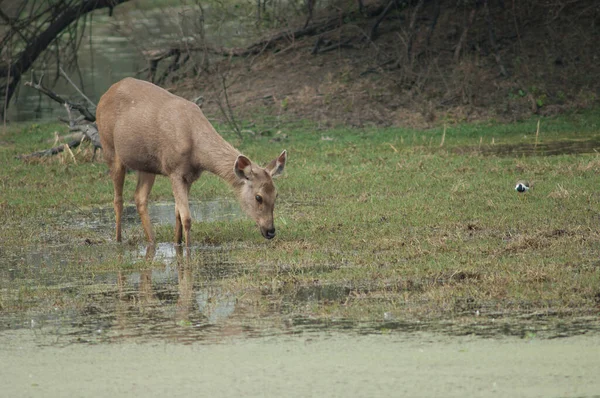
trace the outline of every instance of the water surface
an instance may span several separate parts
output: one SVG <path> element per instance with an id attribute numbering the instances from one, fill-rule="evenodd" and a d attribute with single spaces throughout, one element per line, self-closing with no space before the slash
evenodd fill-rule
<path id="1" fill-rule="evenodd" d="M 439 319 L 397 316 L 412 311 L 410 301 L 400 308 L 396 301 L 394 312 L 387 312 L 385 296 L 402 297 L 405 293 L 433 286 L 443 287 L 453 281 L 442 277 L 425 280 L 398 280 L 386 287 L 377 285 L 378 281 L 323 278 L 316 277 L 312 283 L 296 284 L 294 274 L 303 270 L 289 268 L 283 263 L 274 268 L 243 260 L 249 245 L 241 240 L 219 244 L 196 242 L 188 251 L 168 241 L 149 246 L 135 239 L 118 244 L 109 239 L 94 241 L 79 238 L 70 242 L 53 242 L 51 238 L 44 244 L 14 247 L 0 245 L 0 334 L 12 331 L 29 331 L 42 342 L 58 346 L 77 344 L 107 344 L 121 342 L 211 343 L 225 341 L 233 337 L 242 339 L 272 336 L 305 336 L 317 333 L 348 333 L 353 335 L 428 332 L 439 332 L 452 335 L 472 334 L 489 337 L 542 335 L 546 337 L 572 336 L 600 331 L 600 322 L 589 314 L 571 314 L 565 323 L 551 310 L 526 318 L 500 312 L 496 309 L 497 303 L 478 303 L 476 312 L 469 302 L 461 303 L 458 298 L 452 316 Z M 45 221 L 48 231 L 60 230 L 63 235 L 86 236 L 91 229 L 98 235 L 112 237 L 114 224 L 112 207 L 78 209 L 67 215 L 61 214 L 49 215 Z M 227 200 L 190 203 L 195 222 L 234 221 L 242 217 L 237 203 Z M 149 210 L 154 225 L 172 225 L 174 221 L 174 203 L 153 203 Z M 128 237 L 132 229 L 141 229 L 135 206 L 125 207 L 124 227 Z M 343 318 L 328 315 L 330 308 L 343 307 L 350 301 L 356 312 Z M 320 274 L 334 273 L 339 268 L 354 265 L 332 263 L 310 271 Z M 273 283 L 267 278 L 260 275 L 273 275 Z M 380 293 L 368 295 L 371 290 Z"/>
<path id="2" fill-rule="evenodd" d="M 531 156 L 550 156 L 576 154 L 597 153 L 600 149 L 600 138 L 594 137 L 595 138 L 577 139 L 568 139 L 535 143 L 505 144 L 463 147 L 455 148 L 452 150 L 457 153 L 477 153 L 486 156 L 516 157 Z"/>

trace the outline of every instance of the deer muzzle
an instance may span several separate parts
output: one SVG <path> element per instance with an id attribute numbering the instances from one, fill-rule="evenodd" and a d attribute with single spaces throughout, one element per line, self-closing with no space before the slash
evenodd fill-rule
<path id="1" fill-rule="evenodd" d="M 268 228 L 270 229 L 260 227 L 262 228 L 260 228 L 262 234 L 264 238 L 269 239 L 269 240 L 274 238 L 276 234 L 275 229 L 274 227 Z"/>

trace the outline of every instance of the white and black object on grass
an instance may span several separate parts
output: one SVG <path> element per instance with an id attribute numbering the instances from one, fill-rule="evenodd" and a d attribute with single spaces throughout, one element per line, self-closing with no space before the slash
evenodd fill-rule
<path id="1" fill-rule="evenodd" d="M 524 193 L 528 191 L 530 189 L 530 185 L 529 182 L 525 181 L 518 181 L 515 187 L 515 190 L 520 193 Z"/>

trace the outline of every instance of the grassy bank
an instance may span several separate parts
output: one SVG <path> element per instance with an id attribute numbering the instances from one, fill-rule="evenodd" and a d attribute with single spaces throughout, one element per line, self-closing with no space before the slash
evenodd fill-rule
<path id="1" fill-rule="evenodd" d="M 214 283 L 236 294 L 241 306 L 256 315 L 276 312 L 317 319 L 391 320 L 416 319 L 468 319 L 537 313 L 565 315 L 597 315 L 600 298 L 600 199 L 598 179 L 600 159 L 596 153 L 506 157 L 492 154 L 505 144 L 541 145 L 555 140 L 583 140 L 600 136 L 600 118 L 597 112 L 542 119 L 536 138 L 537 120 L 507 126 L 493 123 L 451 126 L 425 131 L 390 129 L 356 130 L 315 130 L 308 126 L 294 126 L 236 143 L 239 149 L 256 161 L 267 162 L 285 148 L 290 154 L 285 174 L 277 182 L 279 197 L 276 209 L 277 238 L 266 242 L 250 220 L 192 224 L 193 242 L 203 247 L 228 247 L 227 258 L 244 269 Z M 60 126 L 14 126 L 0 136 L 0 212 L 3 221 L 0 236 L 3 247 L 62 244 L 77 246 L 92 242 L 91 251 L 112 246 L 112 231 L 70 228 L 65 219 L 86 221 L 90 208 L 112 206 L 112 186 L 103 162 L 90 162 L 90 149 L 69 154 L 33 161 L 16 160 L 14 156 L 52 146 L 46 142 Z M 229 188 L 216 177 L 205 175 L 192 188 L 191 198 L 207 199 L 231 196 Z M 173 200 L 168 180 L 158 179 L 150 199 L 165 201 Z M 190 258 L 196 283 L 201 283 L 204 261 L 200 255 Z M 140 224 L 125 233 L 126 245 L 144 241 Z M 513 189 L 518 179 L 530 179 L 534 188 L 522 196 Z M 87 269 L 120 268 L 119 262 L 114 259 L 84 265 Z M 157 226 L 158 241 L 172 241 L 172 226 Z M 131 202 L 135 185 L 135 174 L 129 174 L 125 190 Z M 297 300 L 304 294 L 316 295 L 316 300 Z M 235 136 L 224 134 L 234 143 Z M 72 263 L 71 270 L 83 265 Z"/>

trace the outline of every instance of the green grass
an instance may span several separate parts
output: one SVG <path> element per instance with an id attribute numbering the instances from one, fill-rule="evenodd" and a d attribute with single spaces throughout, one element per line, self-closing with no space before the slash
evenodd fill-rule
<path id="1" fill-rule="evenodd" d="M 600 157 L 596 154 L 518 157 L 485 156 L 456 148 L 522 143 L 534 143 L 537 119 L 515 124 L 485 123 L 447 126 L 444 145 L 440 147 L 443 128 L 424 131 L 385 128 L 358 130 L 344 129 L 316 130 L 307 124 L 282 128 L 283 139 L 273 142 L 273 135 L 237 142 L 232 134 L 223 134 L 255 161 L 265 163 L 287 148 L 289 156 L 285 173 L 276 183 L 279 193 L 276 211 L 277 239 L 265 241 L 251 220 L 192 224 L 193 242 L 229 248 L 228 259 L 244 269 L 217 282 L 225 289 L 238 292 L 241 302 L 259 315 L 270 311 L 304 288 L 343 286 L 351 293 L 342 298 L 324 299 L 309 305 L 288 304 L 285 310 L 290 314 L 327 319 L 349 318 L 359 320 L 381 319 L 386 312 L 396 319 L 461 317 L 476 312 L 505 315 L 538 312 L 569 314 L 597 313 L 600 290 L 600 197 L 598 180 Z M 63 126 L 37 125 L 14 126 L 0 136 L 0 160 L 4 166 L 0 175 L 1 246 L 80 242 L 85 238 L 112 248 L 112 232 L 72 230 L 59 224 L 63 217 L 86 217 L 86 209 L 112 205 L 112 186 L 103 163 L 89 163 L 89 149 L 76 154 L 77 165 L 66 155 L 29 163 L 15 159 L 15 155 L 49 147 L 45 140 Z M 600 114 L 596 112 L 542 119 L 538 141 L 600 137 Z M 197 199 L 232 197 L 228 187 L 216 177 L 205 175 L 193 186 L 191 196 Z M 167 179 L 159 178 L 150 200 L 173 200 Z M 535 182 L 531 191 L 521 196 L 514 191 L 515 182 L 522 178 Z M 114 257 L 105 264 L 87 264 L 92 270 L 120 269 Z M 171 241 L 171 226 L 157 226 L 158 241 Z M 143 242 L 141 226 L 125 235 L 131 243 Z M 132 198 L 136 175 L 127 176 L 126 194 Z M 191 259 L 202 269 L 202 258 Z"/>

